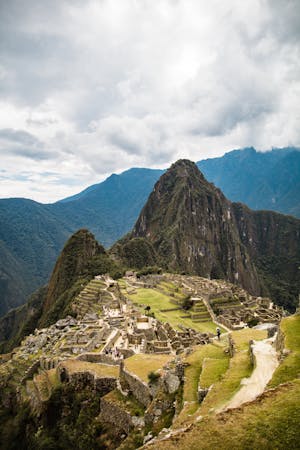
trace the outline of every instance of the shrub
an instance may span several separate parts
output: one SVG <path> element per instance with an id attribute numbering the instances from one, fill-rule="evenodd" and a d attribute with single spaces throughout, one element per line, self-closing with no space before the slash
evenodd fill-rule
<path id="1" fill-rule="evenodd" d="M 148 374 L 148 377 L 149 383 L 156 383 L 160 377 L 160 374 L 152 371 Z"/>

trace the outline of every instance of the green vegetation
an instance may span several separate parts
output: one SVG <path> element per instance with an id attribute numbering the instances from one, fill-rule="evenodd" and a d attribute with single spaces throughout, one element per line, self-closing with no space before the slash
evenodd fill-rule
<path id="1" fill-rule="evenodd" d="M 201 388 L 209 388 L 213 384 L 220 381 L 223 375 L 229 367 L 229 359 L 227 358 L 211 359 L 213 358 L 207 358 L 203 360 L 202 369 L 200 377 L 200 384 Z"/>
<path id="2" fill-rule="evenodd" d="M 151 372 L 157 372 L 158 370 L 163 368 L 163 366 L 173 359 L 173 356 L 168 354 L 136 354 L 128 358 L 124 361 L 125 367 L 128 371 L 136 375 L 148 384 L 149 379 L 148 377 Z"/>
<path id="3" fill-rule="evenodd" d="M 157 382 L 159 380 L 160 376 L 160 374 L 155 372 L 151 371 L 148 375 L 149 384 L 153 384 Z"/>
<path id="4" fill-rule="evenodd" d="M 208 344 L 208 345 L 196 347 L 192 354 L 187 357 L 185 361 L 188 365 L 185 369 L 185 380 L 183 392 L 183 403 L 187 402 L 176 421 L 176 427 L 180 427 L 191 415 L 195 413 L 199 406 L 197 393 L 200 376 L 202 370 L 203 362 L 208 358 L 212 358 L 220 360 L 220 364 L 224 367 L 224 371 L 228 365 L 228 361 L 229 357 L 224 353 L 224 347 L 212 344 Z"/>
<path id="5" fill-rule="evenodd" d="M 240 408 L 215 416 L 206 416 L 188 431 L 166 441 L 160 441 L 159 450 L 208 450 L 215 449 L 226 450 L 230 449 L 243 450 L 263 449 L 268 450 L 276 449 L 281 450 L 295 450 L 299 448 L 300 436 L 300 412 L 299 408 L 300 400 L 300 380 L 294 380 L 294 382 L 278 388 L 275 392 L 263 396 L 259 401 L 247 404 Z M 156 448 L 150 445 L 149 449 Z"/>
<path id="6" fill-rule="evenodd" d="M 161 270 L 157 266 L 157 257 L 156 253 L 151 244 L 147 239 L 142 238 L 138 238 L 128 239 L 127 237 L 115 244 L 111 251 L 114 255 L 115 253 L 124 266 L 140 270 L 141 274 L 146 274 L 148 270 L 157 271 Z"/>
<path id="7" fill-rule="evenodd" d="M 130 413 L 131 415 L 136 416 L 143 416 L 145 412 L 145 407 L 140 403 L 138 401 L 132 394 L 128 394 L 127 396 L 124 396 L 117 388 L 104 396 L 105 400 L 117 405 L 122 409 Z"/>
<path id="8" fill-rule="evenodd" d="M 284 345 L 290 352 L 284 359 L 276 370 L 270 383 L 269 384 L 270 387 L 274 387 L 281 383 L 284 383 L 299 377 L 300 371 L 300 314 L 296 314 L 294 315 L 283 319 L 280 326 L 281 330 L 284 335 Z"/>
<path id="9" fill-rule="evenodd" d="M 186 312 L 181 309 L 170 311 L 164 311 L 162 310 L 173 309 L 176 307 L 172 301 L 172 297 L 165 294 L 155 289 L 137 288 L 135 294 L 126 294 L 132 301 L 139 305 L 147 305 L 151 307 L 151 311 L 155 314 L 155 318 L 163 322 L 169 322 L 171 326 L 178 330 L 180 330 L 179 324 L 187 327 L 192 328 L 200 332 L 208 332 L 215 333 L 216 326 L 212 321 L 202 322 L 194 322 L 190 317 L 186 317 Z M 223 332 L 226 330 L 222 329 L 220 330 Z"/>

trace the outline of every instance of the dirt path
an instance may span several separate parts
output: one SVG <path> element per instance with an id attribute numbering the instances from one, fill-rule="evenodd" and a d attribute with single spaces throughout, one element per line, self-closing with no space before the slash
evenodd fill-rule
<path id="1" fill-rule="evenodd" d="M 224 410 L 232 408 L 236 408 L 247 402 L 252 401 L 263 392 L 267 384 L 270 380 L 275 370 L 279 364 L 275 348 L 272 345 L 275 337 L 259 341 L 254 341 L 253 347 L 253 351 L 256 361 L 256 366 L 249 378 L 245 378 L 241 383 L 242 387 L 240 389 L 229 402 L 221 409 Z"/>

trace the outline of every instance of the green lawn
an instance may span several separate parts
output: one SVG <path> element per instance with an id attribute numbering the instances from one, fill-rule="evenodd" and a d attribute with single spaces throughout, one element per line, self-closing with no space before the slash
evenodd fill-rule
<path id="1" fill-rule="evenodd" d="M 291 353 L 287 356 L 285 358 L 280 365 L 276 370 L 270 383 L 269 384 L 270 387 L 274 387 L 281 383 L 289 381 L 299 377 L 300 373 L 300 314 L 296 314 L 282 320 L 280 327 L 285 337 L 285 346 Z"/>
<path id="2" fill-rule="evenodd" d="M 148 374 L 151 372 L 155 372 L 160 369 L 171 360 L 174 359 L 174 355 L 168 354 L 137 354 L 128 358 L 124 361 L 125 367 L 127 370 L 135 374 L 144 381 L 148 383 Z"/>
<path id="3" fill-rule="evenodd" d="M 208 358 L 203 361 L 202 369 L 200 377 L 200 386 L 203 388 L 209 388 L 213 384 L 221 380 L 223 375 L 229 367 L 229 358 L 220 358 L 218 359 Z"/>
<path id="4" fill-rule="evenodd" d="M 138 288 L 135 294 L 127 294 L 132 301 L 140 305 L 146 305 L 151 307 L 151 311 L 155 313 L 155 317 L 162 322 L 169 322 L 175 329 L 180 330 L 179 324 L 187 327 L 192 328 L 200 332 L 207 332 L 216 333 L 216 325 L 212 321 L 204 322 L 194 322 L 189 318 L 181 318 L 187 313 L 183 310 L 180 310 L 163 312 L 160 310 L 177 307 L 169 300 L 172 298 L 154 289 Z M 226 332 L 223 328 L 221 331 Z"/>
<path id="5" fill-rule="evenodd" d="M 189 355 L 184 361 L 189 364 L 185 369 L 185 379 L 183 395 L 183 402 L 185 406 L 178 417 L 175 423 L 175 428 L 180 427 L 190 419 L 190 416 L 196 412 L 199 406 L 197 394 L 198 390 L 198 384 L 204 361 L 208 358 L 214 358 L 220 362 L 220 367 L 222 367 L 225 373 L 228 363 L 229 357 L 224 352 L 224 347 L 220 345 L 210 344 L 202 346 L 197 346 L 192 354 Z M 221 369 L 219 369 L 219 376 L 221 373 Z"/>
<path id="6" fill-rule="evenodd" d="M 242 379 L 250 376 L 253 370 L 253 367 L 250 361 L 248 349 L 249 349 L 249 341 L 252 339 L 259 340 L 267 337 L 267 332 L 265 331 L 252 329 L 243 329 L 231 333 L 236 347 L 236 354 L 230 359 L 229 368 L 220 380 L 216 382 L 204 400 L 199 410 L 200 414 L 207 414 L 212 409 L 216 410 L 220 408 L 230 400 L 235 393 L 239 390 L 241 381 Z"/>

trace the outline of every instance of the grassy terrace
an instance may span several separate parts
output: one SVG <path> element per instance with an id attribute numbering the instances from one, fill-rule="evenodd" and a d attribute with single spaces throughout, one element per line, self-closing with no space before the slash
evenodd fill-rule
<path id="1" fill-rule="evenodd" d="M 269 384 L 270 387 L 274 387 L 281 383 L 289 381 L 299 377 L 300 371 L 300 314 L 296 314 L 282 320 L 281 325 L 281 329 L 284 334 L 285 338 L 285 346 L 291 353 L 287 356 L 276 370 L 270 383 Z"/>
<path id="2" fill-rule="evenodd" d="M 206 416 L 186 433 L 182 433 L 169 440 L 159 442 L 159 446 L 149 445 L 148 449 L 171 450 L 209 450 L 213 449 L 226 450 L 230 449 L 239 450 L 250 450 L 254 449 L 273 450 L 299 449 L 300 435 L 300 412 L 299 408 L 300 400 L 300 380 L 295 380 L 289 385 L 281 386 L 275 391 L 256 402 L 250 403 L 241 408 L 215 416 Z"/>
<path id="3" fill-rule="evenodd" d="M 162 368 L 170 360 L 174 359 L 174 355 L 158 354 L 159 355 L 153 354 L 136 354 L 129 358 L 124 361 L 126 369 L 131 372 L 135 374 L 144 381 L 148 383 L 148 375 L 151 371 L 155 372 Z"/>
<path id="4" fill-rule="evenodd" d="M 253 367 L 250 361 L 248 350 L 249 348 L 249 341 L 252 339 L 259 340 L 264 339 L 268 336 L 266 331 L 251 329 L 245 329 L 232 332 L 232 337 L 235 343 L 236 351 L 234 357 L 230 359 L 228 370 L 224 374 L 219 381 L 216 381 L 213 387 L 208 394 L 199 409 L 199 414 L 208 414 L 212 409 L 216 410 L 220 408 L 230 400 L 240 387 L 241 380 L 251 375 Z"/>
<path id="5" fill-rule="evenodd" d="M 220 342 L 215 340 L 213 344 L 195 347 L 195 351 L 184 360 L 190 365 L 185 369 L 185 380 L 183 397 L 184 407 L 177 419 L 175 426 L 180 427 L 194 421 L 197 416 L 209 414 L 222 407 L 236 392 L 240 387 L 240 383 L 243 378 L 250 376 L 253 369 L 250 360 L 248 352 L 249 340 L 254 339 L 259 340 L 267 337 L 267 332 L 265 331 L 250 329 L 245 329 L 231 333 L 235 342 L 236 350 L 234 357 L 230 359 L 224 351 L 228 345 L 227 336 L 223 335 Z M 201 405 L 199 405 L 197 397 L 198 381 L 200 381 L 200 387 L 207 388 L 213 384 L 212 388 L 209 392 Z"/>
<path id="6" fill-rule="evenodd" d="M 119 371 L 119 367 L 117 366 L 107 365 L 103 364 L 86 362 L 72 359 L 68 359 L 61 364 L 71 373 L 82 372 L 87 371 L 91 372 L 100 377 L 118 377 Z"/>
<path id="7" fill-rule="evenodd" d="M 183 310 L 179 310 L 163 312 L 160 310 L 176 308 L 176 306 L 171 301 L 172 297 L 154 289 L 137 288 L 135 294 L 126 294 L 133 302 L 139 305 L 151 306 L 151 311 L 154 312 L 156 318 L 162 322 L 169 322 L 175 329 L 180 330 L 179 324 L 187 327 L 192 328 L 200 332 L 210 332 L 215 333 L 216 329 L 216 325 L 212 321 L 202 322 L 195 322 L 188 318 L 181 317 L 188 314 Z"/>
<path id="8" fill-rule="evenodd" d="M 212 359 L 217 362 L 219 378 L 222 373 L 226 371 L 229 363 L 229 357 L 224 352 L 224 346 L 212 343 L 204 346 L 197 346 L 192 354 L 189 355 L 184 361 L 189 364 L 185 371 L 185 379 L 183 395 L 183 400 L 184 406 L 175 423 L 175 427 L 181 427 L 197 410 L 199 406 L 197 395 L 199 379 L 202 372 L 203 363 L 208 361 L 208 358 L 214 358 Z M 208 375 L 206 370 L 206 379 L 213 374 Z"/>

